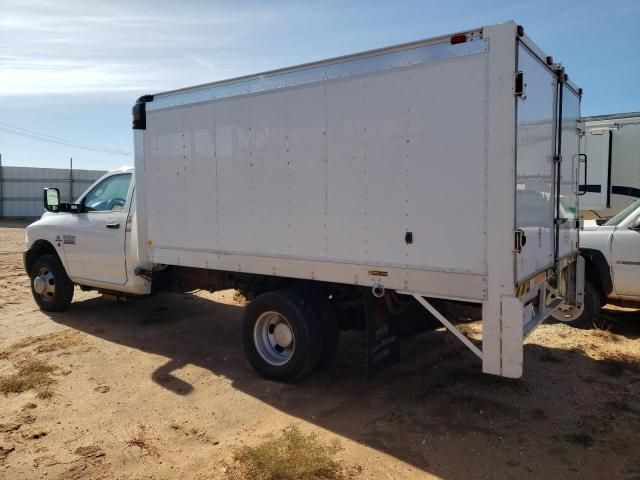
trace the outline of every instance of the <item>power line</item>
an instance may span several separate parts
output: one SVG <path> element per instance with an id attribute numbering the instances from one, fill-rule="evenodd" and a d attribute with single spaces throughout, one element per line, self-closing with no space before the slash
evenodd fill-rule
<path id="1" fill-rule="evenodd" d="M 6 133 L 40 141 L 58 144 L 80 149 L 127 156 L 133 155 L 130 152 L 109 148 L 90 145 L 82 144 L 45 134 L 26 129 L 2 122 L 0 122 L 0 132 Z"/>
<path id="2" fill-rule="evenodd" d="M 0 132 L 6 133 L 44 142 L 53 143 L 68 146 L 74 148 L 107 153 L 128 156 L 132 154 L 129 152 L 113 149 L 75 143 L 70 141 L 60 140 L 41 135 L 12 130 L 4 127 L 0 127 Z"/>

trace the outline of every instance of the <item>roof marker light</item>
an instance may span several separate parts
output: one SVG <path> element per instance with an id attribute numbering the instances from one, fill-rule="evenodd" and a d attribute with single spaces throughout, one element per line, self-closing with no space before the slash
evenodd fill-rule
<path id="1" fill-rule="evenodd" d="M 546 59 L 546 63 L 549 65 L 553 65 L 554 61 L 553 63 L 553 57 L 551 56 L 547 56 Z"/>
<path id="2" fill-rule="evenodd" d="M 452 36 L 450 41 L 452 45 L 454 45 L 464 43 L 467 41 L 467 38 L 465 34 L 458 34 L 460 35 L 456 35 Z"/>

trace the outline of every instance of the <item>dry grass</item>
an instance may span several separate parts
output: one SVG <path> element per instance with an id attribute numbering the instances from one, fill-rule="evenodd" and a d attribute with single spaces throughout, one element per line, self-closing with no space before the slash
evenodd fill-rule
<path id="1" fill-rule="evenodd" d="M 246 298 L 240 291 L 236 290 L 235 290 L 232 296 L 232 300 L 238 305 L 241 306 L 245 306 L 248 304 L 248 300 Z"/>
<path id="2" fill-rule="evenodd" d="M 322 442 L 315 433 L 305 435 L 296 426 L 292 425 L 283 430 L 281 436 L 254 447 L 245 446 L 235 449 L 233 457 L 234 465 L 225 465 L 226 476 L 230 480 L 340 480 L 352 477 L 335 457 L 342 448 L 337 438 L 328 443 Z"/>
<path id="3" fill-rule="evenodd" d="M 608 330 L 603 329 L 595 327 L 591 332 L 591 335 L 602 340 L 606 342 L 613 342 L 618 343 L 622 341 L 622 337 L 618 335 L 612 333 Z"/>
<path id="4" fill-rule="evenodd" d="M 6 395 L 10 393 L 20 393 L 34 389 L 45 389 L 56 382 L 50 375 L 57 367 L 49 365 L 42 361 L 38 360 L 31 360 L 18 365 L 17 373 L 10 375 L 0 377 L 0 392 Z"/>
<path id="5" fill-rule="evenodd" d="M 19 357 L 23 357 L 28 354 L 34 353 L 36 354 L 49 353 L 61 350 L 65 350 L 81 343 L 81 339 L 76 332 L 70 331 L 63 331 L 44 335 L 27 337 L 12 345 L 6 349 L 0 352 L 0 359 L 6 359 Z M 27 350 L 31 347 L 35 347 L 31 351 Z"/>
<path id="6" fill-rule="evenodd" d="M 48 385 L 46 388 L 38 392 L 36 396 L 39 399 L 43 400 L 47 400 L 51 399 L 54 395 L 54 392 L 48 388 Z"/>
<path id="7" fill-rule="evenodd" d="M 139 449 L 140 453 L 144 456 L 150 456 L 148 455 L 156 456 L 158 455 L 158 451 L 156 447 L 152 444 L 150 437 L 148 435 L 148 430 L 145 424 L 139 423 L 137 427 L 137 431 L 132 435 L 130 439 L 125 442 L 127 447 L 135 447 Z"/>

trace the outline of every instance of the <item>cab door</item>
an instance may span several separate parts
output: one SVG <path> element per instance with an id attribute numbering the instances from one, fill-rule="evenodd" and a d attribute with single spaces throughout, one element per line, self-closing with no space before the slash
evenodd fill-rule
<path id="1" fill-rule="evenodd" d="M 86 280 L 103 284 L 124 285 L 127 280 L 125 254 L 126 221 L 130 204 L 132 185 L 132 174 L 128 172 L 118 172 L 105 177 L 85 194 L 80 201 L 80 212 L 71 216 L 64 224 L 64 253 L 69 273 L 73 280 L 80 282 Z"/>
<path id="2" fill-rule="evenodd" d="M 614 288 L 617 295 L 628 297 L 640 297 L 640 231 L 628 227 L 635 222 L 631 221 L 626 225 L 616 227 L 612 236 L 611 251 L 611 264 L 614 282 Z M 640 212 L 635 218 L 640 218 Z"/>

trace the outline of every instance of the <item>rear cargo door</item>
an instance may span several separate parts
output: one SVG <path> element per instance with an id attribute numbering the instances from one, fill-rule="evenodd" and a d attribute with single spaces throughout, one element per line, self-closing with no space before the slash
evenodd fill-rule
<path id="1" fill-rule="evenodd" d="M 520 250 L 516 255 L 517 282 L 523 280 L 552 265 L 554 258 L 554 166 L 556 110 L 556 76 L 525 45 L 518 44 L 518 70 L 522 80 L 522 93 L 516 97 L 517 120 L 516 127 L 516 229 L 524 234 Z"/>
<path id="2" fill-rule="evenodd" d="M 560 193 L 559 200 L 560 204 L 559 217 L 558 254 L 559 258 L 563 258 L 576 250 L 578 243 L 578 231 L 576 223 L 578 212 L 578 198 L 577 193 L 580 162 L 579 154 L 580 144 L 580 132 L 579 128 L 580 114 L 580 96 L 565 83 L 560 86 L 563 91 L 559 98 L 562 104 L 560 125 L 561 129 L 560 147 L 561 151 L 560 178 Z"/>

